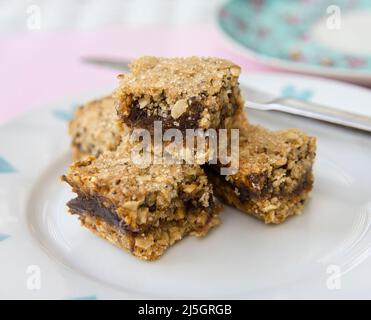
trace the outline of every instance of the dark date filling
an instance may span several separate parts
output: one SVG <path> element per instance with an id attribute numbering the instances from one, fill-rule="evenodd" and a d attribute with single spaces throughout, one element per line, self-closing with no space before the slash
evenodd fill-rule
<path id="1" fill-rule="evenodd" d="M 150 108 L 145 107 L 141 109 L 138 100 L 134 100 L 131 105 L 130 110 L 128 115 L 121 115 L 121 119 L 126 123 L 133 127 L 145 127 L 153 130 L 154 121 L 162 121 L 163 128 L 164 130 L 173 128 L 177 128 L 184 132 L 187 129 L 194 129 L 199 128 L 199 123 L 204 107 L 202 101 L 205 97 L 206 93 L 202 93 L 199 97 L 192 97 L 188 99 L 189 106 L 186 112 L 176 119 L 173 119 L 169 114 L 166 118 L 158 114 L 160 103 L 167 103 L 164 96 L 161 101 L 151 102 Z M 229 102 L 223 105 L 220 111 L 220 125 L 222 128 L 226 118 L 234 115 L 238 107 L 237 99 L 232 93 L 228 93 Z"/>
<path id="2" fill-rule="evenodd" d="M 245 202 L 255 198 L 264 198 L 270 195 L 273 195 L 279 197 L 288 197 L 298 195 L 302 192 L 306 190 L 311 190 L 313 182 L 310 173 L 306 173 L 301 179 L 293 191 L 288 193 L 288 192 L 283 191 L 276 193 L 269 192 L 271 184 L 270 181 L 266 183 L 261 193 L 257 195 L 257 194 L 252 192 L 248 189 L 244 187 L 239 187 L 235 186 L 231 183 L 232 188 L 237 188 L 239 195 L 239 199 L 241 202 Z"/>
<path id="3" fill-rule="evenodd" d="M 162 121 L 163 129 L 177 128 L 184 131 L 186 129 L 195 128 L 199 127 L 198 122 L 200 119 L 203 109 L 201 102 L 194 99 L 190 99 L 190 105 L 189 110 L 182 115 L 178 119 L 172 120 L 170 117 L 164 118 L 159 115 L 153 114 L 148 116 L 146 108 L 140 108 L 138 101 L 134 101 L 130 109 L 130 112 L 128 116 L 122 117 L 123 121 L 130 124 L 133 128 L 139 125 L 144 127 L 153 128 L 154 121 Z M 174 122 L 179 123 L 176 126 Z"/>
<path id="4" fill-rule="evenodd" d="M 101 205 L 98 199 L 94 198 L 85 198 L 78 196 L 77 198 L 70 200 L 67 204 L 72 214 L 82 215 L 85 214 L 91 214 L 98 217 L 102 219 L 106 222 L 118 228 L 123 231 L 129 231 L 123 227 L 120 219 L 116 213 L 105 207 Z"/>
<path id="5" fill-rule="evenodd" d="M 151 225 L 146 225 L 135 228 L 124 223 L 124 222 L 117 214 L 114 210 L 109 209 L 103 205 L 99 199 L 94 197 L 88 198 L 89 197 L 78 196 L 77 198 L 70 200 L 67 204 L 72 214 L 81 215 L 92 215 L 100 218 L 109 224 L 113 226 L 118 228 L 121 232 L 126 233 L 138 233 L 147 232 L 151 227 Z M 149 211 L 152 212 L 155 210 L 154 206 L 150 206 Z"/>
<path id="6" fill-rule="evenodd" d="M 244 186 L 240 186 L 230 181 L 226 181 L 224 177 L 219 175 L 215 166 L 208 166 L 205 170 L 209 176 L 211 175 L 217 179 L 222 181 L 222 183 L 228 184 L 232 189 L 238 191 L 238 197 L 241 202 L 245 202 L 254 199 L 265 198 L 270 196 L 285 197 L 293 196 L 297 195 L 306 190 L 310 190 L 312 187 L 313 181 L 310 169 L 303 175 L 297 185 L 293 191 L 288 193 L 284 189 L 283 185 L 280 192 L 273 192 L 272 182 L 267 179 L 267 174 L 250 174 L 248 178 L 252 186 L 253 184 L 262 186 L 258 190 L 254 190 L 250 188 Z"/>

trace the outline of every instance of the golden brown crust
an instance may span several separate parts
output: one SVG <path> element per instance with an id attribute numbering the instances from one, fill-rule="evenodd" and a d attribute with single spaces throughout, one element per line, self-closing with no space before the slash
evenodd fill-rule
<path id="1" fill-rule="evenodd" d="M 202 92 L 206 92 L 211 96 L 220 92 L 226 81 L 230 82 L 232 85 L 236 85 L 240 71 L 240 67 L 227 60 L 209 57 L 202 58 L 198 57 L 174 58 L 165 58 L 145 56 L 133 61 L 130 67 L 131 73 L 124 74 L 120 75 L 120 90 L 130 89 L 131 94 L 136 95 L 141 95 L 145 89 L 147 94 L 154 96 L 165 94 L 170 103 L 174 104 L 185 93 L 190 96 L 197 96 Z"/>

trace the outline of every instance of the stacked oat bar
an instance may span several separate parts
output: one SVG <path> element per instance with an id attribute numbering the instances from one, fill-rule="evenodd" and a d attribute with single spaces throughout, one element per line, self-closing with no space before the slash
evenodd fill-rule
<path id="1" fill-rule="evenodd" d="M 226 60 L 214 58 L 200 58 L 196 57 L 171 59 L 151 57 L 145 57 L 135 60 L 131 65 L 131 72 L 120 76 L 120 86 L 116 93 L 118 115 L 128 126 L 153 129 L 154 121 L 161 120 L 163 124 L 163 129 L 173 128 L 182 130 L 191 129 L 227 128 L 237 110 L 242 108 L 243 103 L 238 84 L 238 79 L 240 72 L 240 67 Z"/>
<path id="2" fill-rule="evenodd" d="M 131 72 L 120 76 L 120 84 L 114 95 L 90 102 L 78 109 L 70 127 L 74 163 L 67 174 L 61 178 L 70 184 L 77 197 L 67 204 L 71 213 L 79 215 L 82 225 L 121 248 L 130 251 L 134 256 L 147 260 L 157 259 L 173 244 L 187 235 L 204 236 L 210 229 L 219 224 L 219 214 L 221 207 L 214 198 L 214 193 L 226 202 L 268 223 L 280 223 L 290 215 L 300 213 L 313 183 L 312 169 L 315 153 L 315 139 L 295 129 L 273 132 L 249 123 L 243 111 L 243 102 L 238 85 L 239 67 L 226 60 L 214 58 L 168 58 L 142 57 L 131 63 Z M 151 164 L 145 167 L 138 166 L 131 158 L 131 151 L 137 144 L 129 138 L 134 129 L 147 129 L 153 134 L 155 121 L 161 121 L 163 129 L 177 129 L 184 133 L 188 129 L 239 129 L 239 169 L 237 173 L 227 176 L 220 175 L 221 163 L 200 165 L 183 163 L 178 164 Z"/>
<path id="3" fill-rule="evenodd" d="M 152 260 L 158 258 L 170 246 L 188 234 L 199 236 L 205 235 L 213 227 L 219 224 L 218 214 L 221 207 L 214 202 L 212 188 L 204 172 L 199 166 L 183 165 L 151 165 L 146 168 L 140 168 L 130 160 L 130 143 L 121 143 L 114 152 L 110 151 L 104 153 L 97 158 L 89 157 L 72 165 L 69 174 L 62 178 L 69 183 L 78 196 L 67 204 L 71 213 L 79 215 L 82 225 L 116 245 L 129 251 L 139 258 Z"/>
<path id="4" fill-rule="evenodd" d="M 77 110 L 75 119 L 70 124 L 74 160 L 79 160 L 72 165 L 68 174 L 63 176 L 63 180 L 70 184 L 77 197 L 68 203 L 71 213 L 79 215 L 82 225 L 118 246 L 127 250 L 139 258 L 153 260 L 159 257 L 170 246 L 187 235 L 204 236 L 213 227 L 219 224 L 219 212 L 222 205 L 216 204 L 213 194 L 213 189 L 202 167 L 196 164 L 152 164 L 143 168 L 135 164 L 131 158 L 131 151 L 136 145 L 130 138 L 130 134 L 134 128 L 147 129 L 153 134 L 153 121 L 162 121 L 163 129 L 175 128 L 183 132 L 188 129 L 207 128 L 217 129 L 227 127 L 232 121 L 232 116 L 243 106 L 237 82 L 239 67 L 225 60 L 212 58 L 189 58 L 167 59 L 145 57 L 132 62 L 130 73 L 121 76 L 120 85 L 114 97 L 107 97 L 91 102 Z"/>

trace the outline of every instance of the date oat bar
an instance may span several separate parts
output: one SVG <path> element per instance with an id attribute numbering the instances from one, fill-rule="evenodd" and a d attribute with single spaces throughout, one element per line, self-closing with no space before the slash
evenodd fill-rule
<path id="1" fill-rule="evenodd" d="M 90 207 L 84 206 L 80 204 L 74 204 L 71 200 L 70 207 L 70 213 L 79 215 L 80 222 L 83 226 L 97 235 L 110 242 L 120 248 L 130 252 L 135 256 L 143 260 L 155 260 L 162 256 L 166 250 L 176 242 L 188 235 L 200 237 L 206 235 L 210 229 L 219 224 L 219 220 L 216 214 L 211 216 L 205 211 L 190 210 L 184 219 L 175 220 L 161 223 L 159 227 L 151 228 L 147 231 L 143 233 L 137 233 L 129 232 L 124 229 L 117 223 L 113 223 L 97 215 L 95 210 Z"/>
<path id="2" fill-rule="evenodd" d="M 152 164 L 147 167 L 141 168 L 130 159 L 130 143 L 123 143 L 114 151 L 107 151 L 97 158 L 89 157 L 72 165 L 68 174 L 61 178 L 71 185 L 73 190 L 79 196 L 68 203 L 71 213 L 80 215 L 80 220 L 84 226 L 120 247 L 131 251 L 133 255 L 143 259 L 153 260 L 161 256 L 166 249 L 176 241 L 189 234 L 194 235 L 205 235 L 208 230 L 219 223 L 218 214 L 221 206 L 214 202 L 212 187 L 209 183 L 206 175 L 201 167 L 190 165 L 158 165 Z"/>
<path id="3" fill-rule="evenodd" d="M 282 222 L 290 215 L 299 214 L 302 210 L 306 199 L 312 188 L 313 180 L 312 169 L 316 151 L 316 142 L 315 138 L 307 135 L 297 129 L 288 129 L 274 132 L 257 125 L 249 124 L 244 113 L 238 113 L 233 122 L 233 127 L 240 129 L 239 170 L 236 174 L 228 176 L 219 175 L 219 167 L 214 165 L 207 168 L 207 172 L 210 180 L 213 184 L 215 194 L 231 205 L 268 223 L 278 224 Z"/>
<path id="4" fill-rule="evenodd" d="M 69 133 L 72 139 L 72 143 L 71 143 L 73 159 L 76 160 L 81 160 L 83 157 L 91 155 L 98 156 L 105 151 L 109 150 L 114 151 L 120 143 L 124 134 L 128 132 L 128 128 L 119 121 L 117 115 L 113 98 L 110 96 L 91 101 L 81 106 L 76 110 L 74 118 L 69 125 Z"/>
<path id="5" fill-rule="evenodd" d="M 136 127 L 153 129 L 154 121 L 162 121 L 163 129 L 176 128 L 181 130 L 201 128 L 203 129 L 228 127 L 232 117 L 238 109 L 242 108 L 243 102 L 238 83 L 238 79 L 240 72 L 240 67 L 224 59 L 191 57 L 185 58 L 170 58 L 142 57 L 133 61 L 130 66 L 131 72 L 119 76 L 120 84 L 115 94 L 119 117 L 131 127 Z"/>

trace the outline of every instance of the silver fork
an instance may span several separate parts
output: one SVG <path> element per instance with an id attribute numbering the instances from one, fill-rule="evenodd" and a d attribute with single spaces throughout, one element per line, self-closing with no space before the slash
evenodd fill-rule
<path id="1" fill-rule="evenodd" d="M 264 111 L 277 111 L 301 116 L 347 127 L 361 130 L 371 132 L 371 117 L 345 111 L 328 106 L 316 103 L 289 97 L 278 97 L 251 87 L 241 86 L 241 89 L 245 99 L 245 108 L 249 109 L 254 109 Z M 91 57 L 84 57 L 82 60 L 83 62 L 102 66 L 120 70 L 125 72 L 129 70 L 128 68 L 129 60 L 107 58 Z"/>
<path id="2" fill-rule="evenodd" d="M 245 107 L 248 108 L 265 111 L 276 111 L 288 113 L 319 120 L 339 125 L 357 129 L 369 132 L 371 132 L 371 117 L 353 113 L 333 108 L 329 106 L 289 97 L 276 97 L 270 94 L 249 87 L 243 86 L 242 89 L 244 97 L 246 96 Z"/>

